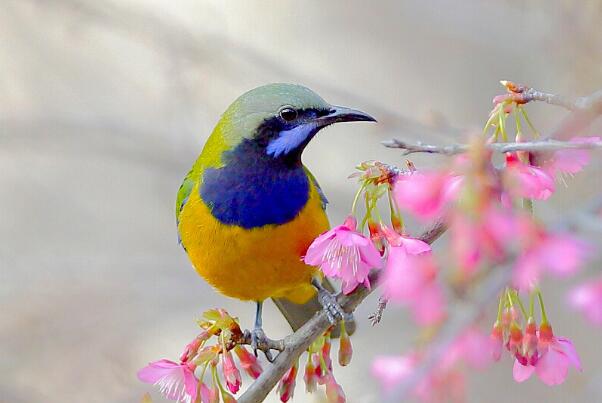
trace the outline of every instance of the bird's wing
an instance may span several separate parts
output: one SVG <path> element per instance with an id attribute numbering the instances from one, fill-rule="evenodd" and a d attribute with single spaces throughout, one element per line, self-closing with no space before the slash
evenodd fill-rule
<path id="1" fill-rule="evenodd" d="M 304 167 L 304 170 L 312 183 L 316 188 L 321 200 L 323 210 L 327 210 L 326 209 L 328 203 L 328 200 L 325 195 L 316 179 L 312 173 L 306 168 L 308 167 Z"/>
<path id="2" fill-rule="evenodd" d="M 188 200 L 196 181 L 198 179 L 198 175 L 195 175 L 192 169 L 186 176 L 181 185 L 178 191 L 176 201 L 176 208 L 175 210 L 177 231 L 178 235 L 178 243 L 182 244 L 179 231 L 179 223 L 180 215 L 185 205 Z"/>

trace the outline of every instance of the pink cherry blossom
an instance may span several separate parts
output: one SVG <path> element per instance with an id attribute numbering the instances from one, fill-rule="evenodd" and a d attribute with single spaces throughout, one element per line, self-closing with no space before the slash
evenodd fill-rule
<path id="1" fill-rule="evenodd" d="M 409 212 L 422 220 L 429 220 L 441 216 L 450 202 L 454 200 L 461 185 L 462 177 L 440 172 L 414 172 L 407 174 L 399 174 L 396 179 L 393 185 L 393 195 L 398 207 Z"/>
<path id="2" fill-rule="evenodd" d="M 195 365 L 184 363 L 178 364 L 169 360 L 163 359 L 152 363 L 138 371 L 137 375 L 140 381 L 159 386 L 160 390 L 166 398 L 171 400 L 188 403 L 192 403 L 196 401 L 197 395 L 198 380 L 194 374 Z"/>
<path id="3" fill-rule="evenodd" d="M 415 353 L 411 353 L 403 356 L 377 356 L 373 361 L 371 370 L 372 374 L 380 383 L 384 387 L 385 392 L 390 391 L 399 383 L 411 375 L 414 371 L 419 362 L 419 356 Z"/>
<path id="4" fill-rule="evenodd" d="M 572 275 L 578 271 L 589 254 L 590 249 L 588 244 L 582 240 L 569 234 L 554 234 L 540 233 L 535 241 L 517 260 L 513 274 L 513 279 L 514 283 L 519 289 L 530 290 L 537 284 L 542 274 L 546 272 L 553 274 L 559 277 L 566 277 Z"/>
<path id="5" fill-rule="evenodd" d="M 510 192 L 515 196 L 531 199 L 542 200 L 548 199 L 555 192 L 555 185 L 554 178 L 543 169 L 538 167 L 521 162 L 515 154 L 508 153 L 506 157 L 506 168 L 504 172 Z"/>
<path id="6" fill-rule="evenodd" d="M 445 300 L 440 285 L 435 281 L 436 275 L 436 269 L 433 258 L 430 252 L 430 246 L 421 241 L 403 237 L 404 241 L 398 246 L 391 246 L 388 255 L 383 282 L 383 294 L 392 301 L 400 303 L 409 307 L 416 322 L 422 325 L 435 324 L 445 316 Z"/>
<path id="7" fill-rule="evenodd" d="M 588 320 L 597 325 L 602 325 L 602 276 L 596 280 L 581 285 L 572 290 L 569 296 L 570 304 L 576 309 L 582 312 Z"/>
<path id="8" fill-rule="evenodd" d="M 370 287 L 368 275 L 371 269 L 379 269 L 383 265 L 380 254 L 370 239 L 356 230 L 356 219 L 350 215 L 344 223 L 326 232 L 315 239 L 308 249 L 304 259 L 306 264 L 320 267 L 324 274 L 328 277 L 342 279 L 343 293 L 347 294 L 354 290 L 359 284 Z"/>
<path id="9" fill-rule="evenodd" d="M 431 259 L 425 257 L 417 258 L 413 255 L 408 253 L 406 249 L 400 246 L 394 246 L 390 248 L 385 269 L 383 284 L 383 288 L 385 296 L 393 301 L 402 302 L 408 302 L 418 297 L 421 292 L 436 276 L 435 268 L 430 263 Z"/>
<path id="10" fill-rule="evenodd" d="M 566 149 L 555 152 L 551 160 L 546 162 L 545 167 L 551 174 L 563 173 L 574 174 L 582 170 L 590 161 L 590 151 L 583 149 Z M 601 141 L 601 137 L 574 137 L 570 139 L 571 142 L 580 143 L 593 143 Z"/>
<path id="11" fill-rule="evenodd" d="M 488 206 L 480 216 L 475 217 L 459 212 L 452 214 L 450 228 L 452 251 L 461 268 L 462 273 L 469 278 L 474 274 L 479 264 L 483 259 L 498 260 L 504 257 L 507 249 L 517 234 L 517 218 L 510 210 Z"/>
<path id="12" fill-rule="evenodd" d="M 565 381 L 568 374 L 568 371 L 571 365 L 580 372 L 582 369 L 580 359 L 571 341 L 562 337 L 555 337 L 550 326 L 546 323 L 542 323 L 539 332 L 539 344 L 538 342 L 539 355 L 536 360 L 521 363 L 519 359 L 515 361 L 513 369 L 513 376 L 516 382 L 522 382 L 528 379 L 534 372 L 544 384 L 550 386 L 559 385 Z"/>
<path id="13" fill-rule="evenodd" d="M 472 368 L 477 369 L 485 369 L 493 362 L 493 353 L 495 348 L 495 344 L 489 336 L 475 327 L 469 327 L 455 342 L 452 348 L 456 350 L 462 360 Z"/>

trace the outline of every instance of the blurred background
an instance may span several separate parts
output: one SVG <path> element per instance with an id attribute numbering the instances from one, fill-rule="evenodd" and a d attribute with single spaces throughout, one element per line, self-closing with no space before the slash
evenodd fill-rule
<path id="1" fill-rule="evenodd" d="M 242 92 L 269 82 L 295 82 L 309 86 L 331 102 L 365 110 L 379 119 L 379 125 L 338 125 L 320 134 L 306 151 L 305 159 L 330 199 L 329 214 L 333 223 L 341 220 L 349 209 L 356 184 L 347 177 L 359 161 L 373 159 L 402 164 L 399 153 L 378 144 L 391 136 L 440 144 L 461 141 L 466 131 L 483 126 L 493 96 L 504 91 L 497 81 L 508 79 L 564 95 L 586 95 L 602 87 L 602 6 L 601 0 L 420 1 L 281 1 L 3 0 L 0 7 L 0 402 L 136 402 L 149 390 L 156 402 L 162 401 L 154 389 L 137 381 L 135 372 L 152 359 L 177 358 L 182 348 L 196 333 L 195 319 L 207 308 L 222 306 L 241 318 L 243 327 L 251 326 L 253 306 L 218 295 L 195 274 L 177 240 L 173 209 L 177 189 L 223 110 Z M 556 333 L 575 339 L 586 371 L 572 374 L 564 385 L 549 389 L 534 379 L 521 385 L 513 383 L 509 359 L 469 378 L 469 402 L 602 402 L 602 333 L 567 308 L 563 294 L 572 282 L 544 284 Z M 378 387 L 369 376 L 370 359 L 376 354 L 407 351 L 416 332 L 402 310 L 388 309 L 380 326 L 371 329 L 366 318 L 376 307 L 376 296 L 359 307 L 353 366 L 336 371 L 350 402 L 379 402 Z M 601 163 L 595 162 L 537 212 L 551 218 L 585 202 L 600 189 Z M 544 134 L 556 126 L 566 112 L 553 106 L 533 105 L 528 108 L 538 129 Z M 286 335 L 289 329 L 270 304 L 264 319 L 266 332 L 273 337 Z M 446 161 L 440 156 L 416 156 L 417 166 L 432 166 Z M 307 395 L 299 384 L 295 401 L 321 402 L 321 394 Z M 600 132 L 600 122 L 590 130 Z"/>

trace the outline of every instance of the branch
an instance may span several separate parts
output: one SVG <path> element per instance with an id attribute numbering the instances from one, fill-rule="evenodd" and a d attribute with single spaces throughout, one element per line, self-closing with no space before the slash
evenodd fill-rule
<path id="1" fill-rule="evenodd" d="M 268 394 L 285 373 L 318 336 L 322 335 L 331 325 L 324 311 L 320 311 L 296 332 L 284 339 L 284 350 L 276 358 L 270 367 L 263 372 L 260 376 L 241 396 L 238 400 L 239 403 L 255 403 L 263 401 Z M 337 300 L 345 312 L 352 313 L 361 302 L 377 288 L 380 272 L 373 272 L 370 277 L 370 282 L 377 285 L 371 289 L 360 286 L 349 295 L 338 294 Z M 444 223 L 439 222 L 425 232 L 418 238 L 430 244 L 442 235 L 447 229 Z"/>
<path id="2" fill-rule="evenodd" d="M 543 92 L 531 87 L 516 84 L 509 81 L 500 82 L 508 89 L 509 93 L 508 95 L 512 101 L 522 104 L 534 101 L 539 101 L 562 107 L 571 111 L 591 111 L 598 114 L 602 114 L 602 90 L 599 90 L 588 96 L 575 98 L 571 98 L 559 95 Z"/>
<path id="3" fill-rule="evenodd" d="M 602 148 L 602 141 L 590 142 L 581 142 L 559 141 L 550 139 L 548 140 L 527 142 L 491 143 L 485 146 L 492 151 L 503 153 L 519 151 L 540 152 L 547 152 L 568 149 L 598 149 Z M 444 146 L 439 146 L 420 143 L 413 144 L 397 139 L 391 139 L 381 143 L 388 148 L 395 148 L 403 150 L 402 155 L 407 155 L 415 153 L 424 153 L 439 154 L 451 156 L 467 152 L 470 148 L 470 144 L 455 144 Z"/>

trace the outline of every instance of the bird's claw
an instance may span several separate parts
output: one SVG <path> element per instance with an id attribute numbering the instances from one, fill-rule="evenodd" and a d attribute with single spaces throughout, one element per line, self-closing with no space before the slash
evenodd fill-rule
<path id="1" fill-rule="evenodd" d="M 349 321 L 353 320 L 353 315 L 345 312 L 341 306 L 338 302 L 336 296 L 323 287 L 318 287 L 318 300 L 322 306 L 324 310 L 331 325 L 334 325 L 344 320 Z"/>
<path id="2" fill-rule="evenodd" d="M 271 345 L 274 342 L 266 336 L 262 328 L 255 328 L 251 331 L 247 330 L 245 332 L 245 338 L 250 339 L 250 343 L 256 357 L 258 356 L 258 350 L 263 352 L 269 362 L 273 362 L 274 358 L 271 352 Z"/>

